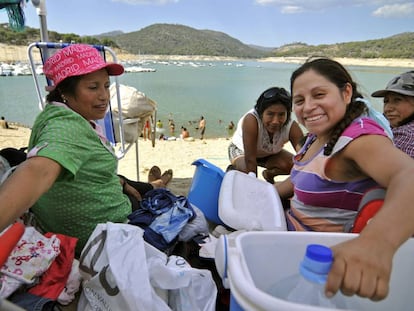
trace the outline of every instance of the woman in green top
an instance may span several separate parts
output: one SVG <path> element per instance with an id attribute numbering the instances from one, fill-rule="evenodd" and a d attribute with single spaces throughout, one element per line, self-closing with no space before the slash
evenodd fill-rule
<path id="1" fill-rule="evenodd" d="M 102 133 L 101 129 L 93 120 L 103 119 L 108 108 L 110 95 L 109 89 L 110 83 L 109 76 L 120 75 L 125 69 L 119 64 L 105 62 L 97 50 L 91 46 L 82 44 L 73 44 L 59 51 L 47 60 L 43 68 L 44 73 L 53 83 L 46 98 L 48 103 L 45 108 L 38 116 L 33 127 L 29 145 L 28 159 L 9 177 L 0 190 L 1 208 L 0 231 L 31 207 L 40 230 L 70 235 L 79 238 L 75 252 L 79 255 L 88 238 L 98 223 L 113 222 L 126 222 L 128 214 L 132 212 L 132 203 L 137 203 L 145 192 L 157 187 L 164 187 L 171 177 L 170 175 L 149 183 L 134 183 L 135 188 L 124 178 L 117 175 L 117 159 L 111 145 Z"/>

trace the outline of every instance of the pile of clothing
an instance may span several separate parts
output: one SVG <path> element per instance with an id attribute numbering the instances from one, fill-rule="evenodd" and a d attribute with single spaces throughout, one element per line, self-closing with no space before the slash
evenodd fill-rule
<path id="1" fill-rule="evenodd" d="M 50 233 L 42 234 L 33 227 L 25 227 L 23 235 L 12 250 L 5 263 L 1 268 L 0 275 L 0 298 L 7 299 L 17 305 L 27 310 L 51 310 L 58 303 L 62 305 L 69 305 L 75 298 L 75 294 L 79 290 L 81 282 L 81 276 L 79 270 L 79 261 L 75 259 L 75 247 L 78 239 L 66 235 Z"/>
<path id="2" fill-rule="evenodd" d="M 140 208 L 132 213 L 128 216 L 129 224 L 140 226 L 144 231 L 144 240 L 165 253 L 170 254 L 177 242 L 181 241 L 186 242 L 193 240 L 197 242 L 201 241 L 209 236 L 209 231 L 208 224 L 201 210 L 190 204 L 186 197 L 182 196 L 176 196 L 167 189 L 162 189 L 158 188 L 147 192 L 141 201 Z"/>

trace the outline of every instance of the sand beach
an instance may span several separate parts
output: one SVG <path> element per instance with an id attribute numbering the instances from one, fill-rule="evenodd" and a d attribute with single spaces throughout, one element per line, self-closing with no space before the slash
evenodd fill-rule
<path id="1" fill-rule="evenodd" d="M 145 141 L 141 137 L 138 141 L 139 170 L 140 180 L 147 181 L 148 172 L 152 165 L 157 164 L 163 171 L 170 168 L 174 171 L 172 182 L 169 185 L 170 190 L 177 195 L 187 196 L 196 167 L 197 166 L 191 164 L 196 160 L 203 159 L 225 170 L 229 163 L 227 152 L 227 147 L 230 141 L 225 138 L 207 139 L 201 140 L 197 138 L 193 141 L 177 140 L 173 141 L 157 140 L 154 148 L 149 140 Z M 135 147 L 133 147 L 119 163 L 119 173 L 131 179 L 136 179 L 137 176 L 135 154 Z"/>
<path id="2" fill-rule="evenodd" d="M 152 147 L 151 140 L 138 139 L 139 179 L 142 181 L 147 181 L 148 172 L 152 165 L 158 165 L 163 171 L 171 168 L 173 171 L 173 179 L 169 186 L 170 190 L 177 195 L 187 195 L 196 166 L 191 164 L 196 160 L 202 158 L 225 170 L 229 162 L 227 155 L 227 147 L 230 141 L 225 138 L 209 139 L 201 140 L 197 138 L 191 141 L 178 140 L 174 141 L 156 140 L 155 147 Z M 12 123 L 9 124 L 16 129 L 0 129 L 0 149 L 8 147 L 20 148 L 28 145 L 31 130 L 29 128 L 17 126 Z M 124 158 L 119 161 L 119 173 L 133 180 L 137 180 L 137 174 L 135 154 L 135 146 L 132 146 Z"/>
<path id="3" fill-rule="evenodd" d="M 196 167 L 197 166 L 191 164 L 198 159 L 204 159 L 225 171 L 229 163 L 227 152 L 227 148 L 230 141 L 228 138 L 218 138 L 201 140 L 197 138 L 192 141 L 187 141 L 178 139 L 174 141 L 160 140 L 156 140 L 154 148 L 151 142 L 140 137 L 138 141 L 139 181 L 147 181 L 148 173 L 150 169 L 153 165 L 158 165 L 162 171 L 166 170 L 170 168 L 173 170 L 173 181 L 167 186 L 174 194 L 187 196 Z M 8 147 L 20 148 L 27 147 L 31 131 L 29 128 L 11 124 L 16 129 L 0 129 L 0 149 Z M 119 162 L 118 173 L 123 175 L 132 180 L 137 180 L 136 150 L 134 144 L 124 157 Z M 285 148 L 291 152 L 294 152 L 288 143 Z M 278 176 L 275 180 L 283 180 L 287 176 Z M 259 167 L 259 178 L 264 179 L 261 175 L 262 169 Z"/>

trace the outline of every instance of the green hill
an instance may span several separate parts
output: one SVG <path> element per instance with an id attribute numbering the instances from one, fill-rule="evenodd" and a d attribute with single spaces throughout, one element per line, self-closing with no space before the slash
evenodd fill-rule
<path id="1" fill-rule="evenodd" d="M 253 48 L 223 33 L 209 30 L 197 30 L 193 28 L 181 25 L 161 24 L 154 24 L 138 31 L 111 37 L 121 48 L 135 54 L 180 55 L 198 55 L 221 56 L 226 56 L 246 58 L 251 58 L 264 57 L 266 53 L 258 49 Z"/>
<path id="2" fill-rule="evenodd" d="M 81 37 L 75 34 L 62 34 L 52 31 L 48 32 L 50 41 L 77 42 L 96 44 L 102 44 L 122 49 L 133 54 L 178 55 L 199 55 L 247 58 L 276 57 L 308 57 L 314 55 L 322 55 L 332 57 L 361 58 L 414 58 L 414 32 L 401 33 L 387 38 L 354 42 L 347 42 L 334 44 L 310 45 L 298 42 L 275 48 L 263 47 L 248 45 L 221 32 L 206 30 L 198 30 L 184 25 L 168 24 L 155 24 L 137 31 L 126 33 L 118 31 L 92 36 Z M 40 40 L 40 34 L 39 29 L 27 27 L 23 32 L 15 32 L 10 29 L 7 24 L 0 24 L 0 43 L 16 45 L 27 45 L 32 42 Z"/>
<path id="3" fill-rule="evenodd" d="M 407 32 L 386 38 L 356 42 L 350 42 L 327 45 L 310 46 L 303 43 L 297 43 L 284 46 L 273 50 L 272 54 L 277 57 L 288 56 L 304 56 L 308 57 L 314 55 L 322 55 L 330 57 L 361 58 L 414 58 L 414 32 Z"/>

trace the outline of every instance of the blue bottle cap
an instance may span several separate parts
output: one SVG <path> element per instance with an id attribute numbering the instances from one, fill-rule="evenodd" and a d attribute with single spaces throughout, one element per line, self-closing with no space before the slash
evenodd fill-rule
<path id="1" fill-rule="evenodd" d="M 305 256 L 312 260 L 314 260 L 320 262 L 331 262 L 333 259 L 333 254 L 331 249 L 323 245 L 317 244 L 311 244 L 307 246 L 307 247 Z"/>
<path id="2" fill-rule="evenodd" d="M 300 265 L 300 271 L 301 275 L 310 281 L 321 284 L 326 282 L 327 276 L 330 270 L 332 263 L 333 259 L 333 255 L 331 249 L 325 246 L 317 244 L 312 244 L 307 247 L 306 253 Z"/>

